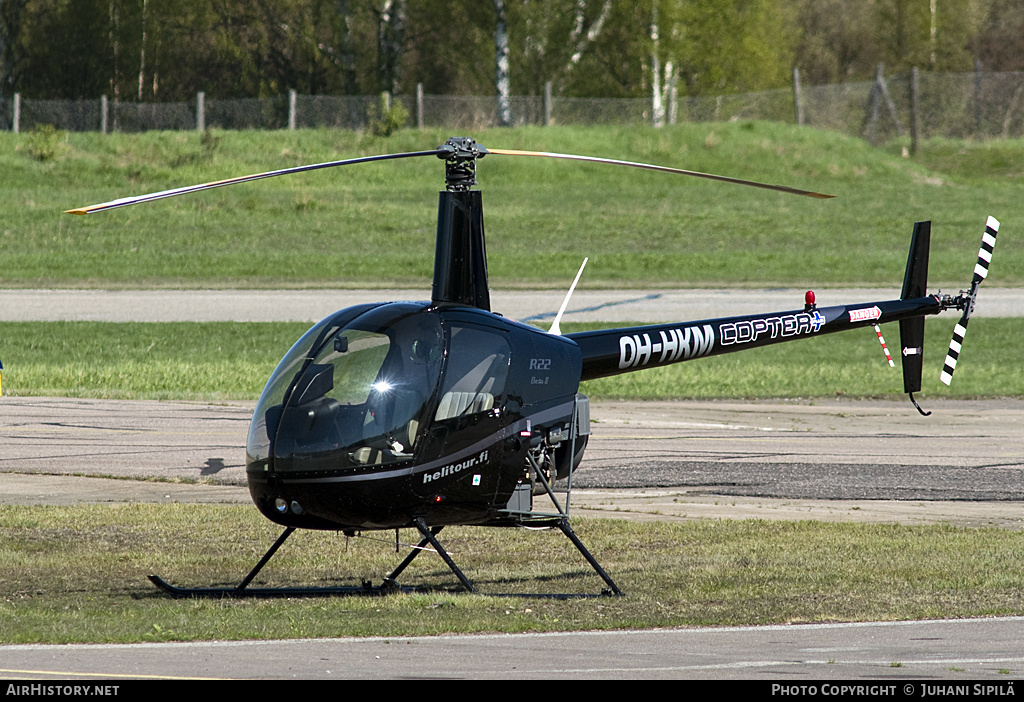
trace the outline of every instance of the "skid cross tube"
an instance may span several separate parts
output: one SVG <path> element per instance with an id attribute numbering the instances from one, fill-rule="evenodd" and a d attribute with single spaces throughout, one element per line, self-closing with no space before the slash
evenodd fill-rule
<path id="1" fill-rule="evenodd" d="M 617 596 L 623 596 L 623 593 L 581 542 L 570 526 L 567 518 L 562 518 L 557 524 L 562 533 L 568 538 L 610 588 L 610 594 Z"/>
<path id="2" fill-rule="evenodd" d="M 416 557 L 422 551 L 431 543 L 431 539 L 424 537 L 410 552 L 407 556 L 384 580 L 382 587 L 398 587 L 397 578 Z M 432 529 L 430 533 L 435 536 L 444 528 L 439 526 Z"/>
<path id="3" fill-rule="evenodd" d="M 421 517 L 414 518 L 414 524 L 424 537 L 424 541 L 428 541 L 441 557 L 449 568 L 458 578 L 464 587 L 471 593 L 476 593 L 476 589 L 473 585 L 457 566 L 435 537 L 440 530 L 439 526 L 432 531 Z M 415 557 L 415 553 L 410 555 L 400 567 L 403 568 Z"/>
<path id="4" fill-rule="evenodd" d="M 236 588 L 239 593 L 244 590 L 251 581 L 260 571 L 290 535 L 295 531 L 295 527 L 288 527 L 265 554 L 257 564 Z"/>

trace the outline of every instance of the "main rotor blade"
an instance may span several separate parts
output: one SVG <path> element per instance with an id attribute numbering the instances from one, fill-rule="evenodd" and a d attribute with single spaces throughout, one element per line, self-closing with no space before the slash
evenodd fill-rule
<path id="1" fill-rule="evenodd" d="M 224 186 L 284 175 L 304 172 L 339 166 L 378 161 L 424 156 L 435 156 L 446 152 L 441 149 L 435 149 L 428 151 L 410 152 L 362 157 L 295 167 L 238 177 L 202 184 L 177 188 L 149 194 L 122 198 L 104 203 L 68 210 L 64 213 L 83 215 L 186 194 L 193 193 Z"/>
<path id="2" fill-rule="evenodd" d="M 488 152 L 492 154 L 547 157 L 633 167 L 678 174 L 755 187 L 820 199 L 829 199 L 836 196 L 797 189 L 786 186 L 781 186 L 681 169 L 642 163 L 578 155 L 557 153 L 498 149 L 488 148 Z"/>

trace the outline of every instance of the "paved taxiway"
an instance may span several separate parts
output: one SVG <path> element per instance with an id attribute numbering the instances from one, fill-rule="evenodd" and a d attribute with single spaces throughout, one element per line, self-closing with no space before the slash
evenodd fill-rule
<path id="1" fill-rule="evenodd" d="M 928 400 L 933 416 L 921 418 L 909 403 L 832 401 L 826 402 L 593 403 L 594 434 L 573 493 L 573 513 L 645 519 L 742 518 L 850 519 L 863 521 L 940 522 L 1020 528 L 1024 522 L 1024 401 L 969 402 Z M 1020 677 L 1024 664 L 1019 643 L 1022 619 L 981 620 L 566 634 L 106 646 L 0 646 L 0 677 L 38 680 L 147 677 L 410 678 L 657 678 L 900 679 L 933 677 L 943 679 Z M 110 401 L 4 397 L 0 399 L 0 504 L 147 501 L 249 502 L 244 484 L 243 447 L 252 405 Z M 0 319 L 47 319 L 59 296 L 69 307 L 52 318 L 166 321 L 185 310 L 185 319 L 248 319 L 236 307 L 249 305 L 273 319 L 313 320 L 354 301 L 344 290 L 324 303 L 324 292 L 270 293 L 148 293 L 0 291 Z M 620 299 L 574 297 L 572 320 L 585 321 L 591 312 L 603 321 L 706 318 L 767 309 L 794 309 L 802 302 L 802 291 L 749 291 L 697 303 L 691 293 L 675 291 L 684 310 L 668 306 L 673 298 L 619 291 Z M 518 319 L 548 319 L 562 297 L 555 291 L 523 306 L 494 304 Z M 869 291 L 819 293 L 820 305 L 894 297 Z M 200 480 L 201 484 L 81 477 L 75 474 Z M 128 314 L 141 296 L 169 301 Z M 1024 311 L 1019 292 L 1009 291 L 1009 315 Z M 267 305 L 284 300 L 289 313 L 267 312 Z M 325 306 L 304 308 L 297 301 L 307 295 Z M 650 317 L 640 304 L 654 304 Z M 394 299 L 423 297 L 391 293 Z"/>
<path id="2" fill-rule="evenodd" d="M 593 402 L 591 409 L 593 431 L 581 469 L 576 473 L 570 508 L 577 514 L 650 519 L 741 518 L 823 519 L 917 523 L 948 521 L 966 525 L 1024 527 L 1024 399 L 984 401 L 932 400 L 930 417 L 921 417 L 908 402 L 847 400 L 771 402 Z M 208 404 L 179 402 L 4 397 L 0 399 L 0 503 L 40 503 L 150 501 L 249 502 L 244 469 L 244 446 L 252 403 Z M 186 482 L 143 482 L 147 478 Z"/>
<path id="3" fill-rule="evenodd" d="M 616 679 L 757 679 L 799 684 L 815 680 L 892 685 L 886 696 L 920 697 L 924 680 L 933 686 L 945 682 L 985 680 L 989 695 L 1006 694 L 1007 683 L 1019 678 L 1024 665 L 1019 636 L 1024 618 L 841 624 L 818 624 L 636 631 L 272 641 L 70 646 L 40 645 L 0 646 L 0 678 L 88 680 L 90 673 L 108 679 L 272 678 L 277 679 L 512 679 L 535 680 Z M 837 689 L 827 695 L 846 697 Z"/>
<path id="4" fill-rule="evenodd" d="M 272 291 L 208 290 L 0 290 L 0 319 L 8 321 L 103 321 L 126 322 L 223 321 L 318 321 L 334 311 L 353 305 L 384 300 L 420 300 L 429 298 L 429 287 L 418 290 L 287 290 Z M 605 290 L 576 290 L 563 319 L 575 322 L 636 322 L 647 323 L 706 319 L 771 311 L 783 311 L 803 308 L 805 289 L 777 289 Z M 513 319 L 541 324 L 554 318 L 563 300 L 565 290 L 527 291 L 491 290 L 491 309 Z M 1024 289 L 984 287 L 974 314 L 979 317 L 1008 317 L 1024 315 Z M 826 306 L 899 298 L 899 288 L 817 289 L 817 305 Z"/>

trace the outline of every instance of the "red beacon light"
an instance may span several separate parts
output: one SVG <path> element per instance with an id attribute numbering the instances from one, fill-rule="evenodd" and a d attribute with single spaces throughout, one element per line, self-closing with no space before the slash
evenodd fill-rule
<path id="1" fill-rule="evenodd" d="M 810 311 L 814 309 L 816 305 L 815 298 L 815 292 L 808 290 L 805 294 L 805 304 L 804 311 L 806 312 Z"/>

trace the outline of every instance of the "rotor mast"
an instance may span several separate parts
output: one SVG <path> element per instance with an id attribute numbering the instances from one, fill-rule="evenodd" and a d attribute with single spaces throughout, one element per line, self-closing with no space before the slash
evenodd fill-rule
<path id="1" fill-rule="evenodd" d="M 490 305 L 481 191 L 471 189 L 476 183 L 476 160 L 489 152 L 483 147 L 468 137 L 453 137 L 438 149 L 438 157 L 444 160 L 446 165 L 446 190 L 439 193 L 439 202 L 432 300 L 436 304 L 453 304 L 466 305 L 490 311 Z"/>

